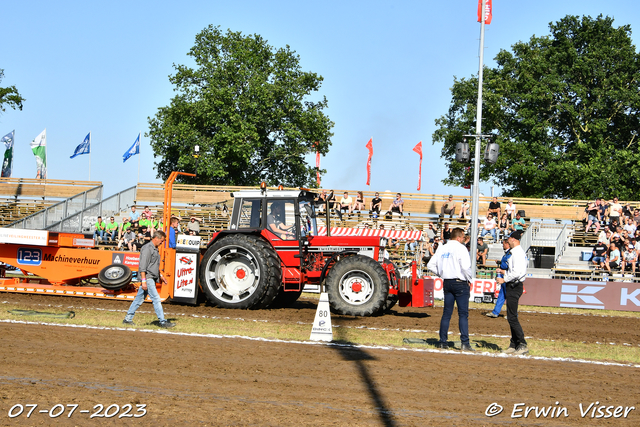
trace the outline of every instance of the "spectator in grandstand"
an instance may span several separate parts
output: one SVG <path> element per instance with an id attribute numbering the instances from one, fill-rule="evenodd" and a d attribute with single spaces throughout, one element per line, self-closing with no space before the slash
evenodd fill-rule
<path id="1" fill-rule="evenodd" d="M 423 263 L 427 264 L 435 252 L 434 245 L 435 244 L 429 241 L 425 241 L 423 246 L 422 249 L 422 259 Z"/>
<path id="2" fill-rule="evenodd" d="M 623 227 L 623 230 L 627 231 L 628 235 L 630 236 L 634 236 L 637 228 L 637 224 L 633 219 L 629 219 Z"/>
<path id="3" fill-rule="evenodd" d="M 147 214 L 143 212 L 143 213 L 140 214 L 140 218 L 138 222 L 140 232 L 141 230 L 142 232 L 142 228 L 148 229 L 150 227 L 151 223 L 151 221 L 147 218 Z"/>
<path id="4" fill-rule="evenodd" d="M 131 211 L 129 212 L 129 216 L 131 220 L 132 224 L 134 224 L 134 227 L 136 227 L 140 217 L 140 213 L 136 211 L 136 206 L 134 205 L 135 206 L 131 206 Z"/>
<path id="5" fill-rule="evenodd" d="M 137 236 L 136 240 L 134 241 L 133 246 L 135 251 L 139 251 L 141 248 L 143 246 L 151 240 L 151 236 L 146 226 L 142 226 L 141 228 L 140 226 L 140 231 Z"/>
<path id="6" fill-rule="evenodd" d="M 488 246 L 484 241 L 482 237 L 479 237 L 478 240 L 477 250 L 476 257 L 476 261 L 483 265 L 485 265 L 486 261 L 486 256 L 487 258 L 489 248 Z"/>
<path id="7" fill-rule="evenodd" d="M 360 212 L 365 209 L 365 198 L 362 191 L 358 191 L 357 194 L 356 198 L 352 205 L 351 210 L 353 212 L 357 211 Z"/>
<path id="8" fill-rule="evenodd" d="M 375 197 L 371 200 L 370 205 L 370 214 L 373 218 L 377 218 L 380 214 L 382 207 L 382 200 L 379 196 L 379 192 L 375 192 Z"/>
<path id="9" fill-rule="evenodd" d="M 611 234 L 612 234 L 608 226 L 605 226 L 598 236 L 598 241 L 600 241 L 604 243 L 607 247 L 610 245 L 611 241 Z"/>
<path id="10" fill-rule="evenodd" d="M 620 264 L 620 260 L 621 256 L 620 251 L 615 243 L 611 243 L 607 259 L 605 263 L 605 267 L 608 272 L 611 272 L 611 269 L 618 269 Z"/>
<path id="11" fill-rule="evenodd" d="M 620 217 L 622 214 L 622 206 L 619 202 L 618 198 L 614 197 L 612 201 L 609 202 L 609 219 L 611 223 L 615 220 L 618 220 L 618 225 L 620 222 Z"/>
<path id="12" fill-rule="evenodd" d="M 638 208 L 634 208 L 633 213 L 632 219 L 634 220 L 636 224 L 640 224 L 640 211 Z"/>
<path id="13" fill-rule="evenodd" d="M 491 235 L 494 241 L 497 239 L 496 231 L 497 229 L 497 224 L 493 218 L 494 217 L 490 214 L 489 213 L 483 223 L 483 228 L 481 233 L 481 237 L 483 237 L 488 234 L 492 234 Z"/>
<path id="14" fill-rule="evenodd" d="M 633 244 L 628 244 L 622 256 L 621 269 L 624 273 L 629 268 L 635 276 L 636 267 L 637 259 L 638 261 L 637 253 Z"/>
<path id="15" fill-rule="evenodd" d="M 110 221 L 106 224 L 105 232 L 105 236 L 108 237 L 110 242 L 115 242 L 118 240 L 119 230 L 120 230 L 119 223 L 115 222 L 114 216 L 110 217 Z"/>
<path id="16" fill-rule="evenodd" d="M 625 244 L 621 237 L 621 235 L 615 234 L 614 234 L 612 238 L 612 240 L 611 244 L 614 244 L 617 248 L 619 250 L 620 254 L 624 251 L 624 246 Z"/>
<path id="17" fill-rule="evenodd" d="M 590 260 L 596 267 L 600 268 L 604 268 L 604 264 L 606 260 L 607 251 L 608 247 L 600 238 L 597 243 L 594 247 L 592 251 L 592 256 Z"/>
<path id="18" fill-rule="evenodd" d="M 491 312 L 486 313 L 486 316 L 492 318 L 498 318 L 505 300 L 505 292 L 504 285 L 501 286 L 497 284 L 500 288 L 496 301 L 494 308 Z M 496 260 L 499 268 L 506 271 L 509 268 L 508 261 L 511 255 L 508 237 L 504 237 L 503 240 L 503 249 L 505 253 L 500 261 Z M 504 277 L 503 273 L 498 273 L 496 277 Z"/>
<path id="19" fill-rule="evenodd" d="M 101 216 L 98 216 L 97 221 L 95 224 L 94 240 L 97 242 L 104 240 L 104 238 L 106 227 L 106 223 L 103 221 Z"/>
<path id="20" fill-rule="evenodd" d="M 444 217 L 444 215 L 449 214 L 451 219 L 452 218 L 453 218 L 455 214 L 456 204 L 453 200 L 453 195 L 449 195 L 447 201 L 442 205 L 441 210 L 440 217 Z"/>
<path id="21" fill-rule="evenodd" d="M 405 252 L 409 252 L 412 256 L 415 251 L 418 245 L 417 241 L 414 239 L 410 239 L 406 244 L 405 242 L 404 248 Z"/>
<path id="22" fill-rule="evenodd" d="M 402 217 L 403 215 L 403 208 L 404 202 L 401 197 L 401 193 L 396 193 L 396 197 L 390 205 L 388 210 L 387 215 L 395 213 L 399 213 Z"/>
<path id="23" fill-rule="evenodd" d="M 600 219 L 602 224 L 606 224 L 608 219 L 607 213 L 608 211 L 608 203 L 603 200 L 602 198 L 598 197 L 596 200 L 598 204 L 598 208 L 600 213 Z"/>
<path id="24" fill-rule="evenodd" d="M 134 251 L 135 249 L 134 244 L 136 237 L 136 236 L 131 227 L 128 227 L 124 232 L 122 237 L 119 241 L 118 245 L 118 249 L 125 247 L 130 251 Z"/>
<path id="25" fill-rule="evenodd" d="M 629 202 L 628 202 L 623 206 L 622 211 L 622 215 L 624 219 L 625 224 L 626 223 L 628 219 L 632 218 L 633 214 L 633 211 L 631 207 Z"/>
<path id="26" fill-rule="evenodd" d="M 124 216 L 123 221 L 121 228 L 121 233 L 124 234 L 124 232 L 128 229 L 132 227 L 132 223 L 131 223 L 129 218 Z"/>
<path id="27" fill-rule="evenodd" d="M 460 218 L 464 219 L 469 218 L 470 214 L 469 212 L 470 210 L 470 205 L 467 200 L 467 198 L 464 198 L 460 208 Z"/>
<path id="28" fill-rule="evenodd" d="M 329 195 L 328 193 L 327 199 L 329 207 L 330 210 L 334 210 L 338 216 L 339 220 L 342 220 L 342 215 L 339 203 L 337 201 L 334 192 L 334 190 L 330 190 Z"/>
<path id="29" fill-rule="evenodd" d="M 345 191 L 343 196 L 340 201 L 340 210 L 343 211 L 347 212 L 350 214 L 352 213 L 352 209 L 353 201 L 352 197 L 349 196 L 347 191 Z"/>
<path id="30" fill-rule="evenodd" d="M 426 228 L 425 231 L 425 240 L 430 241 L 428 242 L 433 242 L 436 236 L 436 232 L 435 231 L 432 223 L 429 223 Z"/>
<path id="31" fill-rule="evenodd" d="M 510 227 L 510 223 L 506 212 L 504 213 L 503 213 L 498 224 L 499 234 L 498 238 L 500 238 L 500 236 L 506 236 L 509 231 Z"/>
<path id="32" fill-rule="evenodd" d="M 508 203 L 505 207 L 505 213 L 507 213 L 507 216 L 510 221 L 515 217 L 517 210 L 517 206 L 513 203 L 513 199 L 508 199 Z"/>
<path id="33" fill-rule="evenodd" d="M 187 225 L 187 230 L 189 234 L 189 235 L 193 235 L 196 236 L 200 235 L 200 223 L 202 222 L 203 218 L 198 218 L 194 216 L 190 216 L 190 221 Z"/>
<path id="34" fill-rule="evenodd" d="M 493 197 L 491 203 L 490 201 L 487 213 L 492 215 L 493 217 L 498 218 L 501 216 L 501 205 L 497 198 L 498 197 Z"/>
<path id="35" fill-rule="evenodd" d="M 151 218 L 153 214 L 149 207 L 150 206 L 145 206 L 143 212 L 146 215 L 147 219 Z"/>
<path id="36" fill-rule="evenodd" d="M 443 230 L 442 228 L 441 234 L 441 238 L 443 242 L 443 244 L 446 244 L 449 239 L 450 239 L 451 231 L 449 224 L 450 223 L 444 223 Z"/>
<path id="37" fill-rule="evenodd" d="M 395 226 L 392 225 L 390 229 L 391 236 L 389 240 L 389 246 L 395 248 L 399 248 L 399 241 L 396 237 L 395 239 Z"/>
<path id="38" fill-rule="evenodd" d="M 315 204 L 317 208 L 317 211 L 320 212 L 324 211 L 327 199 L 327 194 L 326 190 L 323 189 L 318 197 Z"/>
<path id="39" fill-rule="evenodd" d="M 592 224 L 595 225 L 595 234 L 599 233 L 600 225 L 600 213 L 598 207 L 598 203 L 597 199 L 594 201 L 589 203 L 586 208 L 587 218 L 588 220 L 585 231 L 587 234 Z"/>
<path id="40" fill-rule="evenodd" d="M 525 227 L 525 220 L 521 217 L 519 212 L 517 212 L 514 219 L 513 219 L 511 224 L 511 228 L 514 232 L 518 230 L 523 231 Z"/>

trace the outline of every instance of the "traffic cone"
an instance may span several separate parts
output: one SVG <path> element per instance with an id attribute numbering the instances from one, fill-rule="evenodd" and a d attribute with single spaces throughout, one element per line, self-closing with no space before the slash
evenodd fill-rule
<path id="1" fill-rule="evenodd" d="M 327 292 L 321 293 L 310 337 L 310 340 L 315 341 L 324 341 L 329 342 L 333 340 L 330 309 Z"/>

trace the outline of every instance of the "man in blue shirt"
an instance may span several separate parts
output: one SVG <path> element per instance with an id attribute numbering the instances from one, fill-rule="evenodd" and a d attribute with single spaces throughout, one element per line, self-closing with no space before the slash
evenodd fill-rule
<path id="1" fill-rule="evenodd" d="M 505 300 L 505 289 L 503 284 L 500 288 L 499 292 L 494 309 L 490 312 L 485 314 L 487 317 L 498 318 Z M 503 241 L 503 250 L 506 251 L 500 262 L 499 268 L 503 270 L 508 270 L 508 260 L 511 256 L 511 253 L 507 237 Z M 501 273 L 497 273 L 497 278 L 502 278 L 505 276 Z"/>

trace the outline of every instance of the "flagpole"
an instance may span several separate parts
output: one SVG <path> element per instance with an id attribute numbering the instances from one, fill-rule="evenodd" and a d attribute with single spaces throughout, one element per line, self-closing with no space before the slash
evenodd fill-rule
<path id="1" fill-rule="evenodd" d="M 91 133 L 90 131 L 89 138 L 89 149 L 90 147 L 89 154 L 89 181 L 91 181 Z"/>
<path id="2" fill-rule="evenodd" d="M 45 171 L 44 178 L 46 181 L 48 174 L 48 145 L 46 129 L 45 127 Z"/>
<path id="3" fill-rule="evenodd" d="M 483 81 L 483 59 L 485 27 L 485 7 L 487 0 L 481 0 L 481 21 L 480 42 L 479 61 L 478 88 L 476 124 L 475 149 L 474 176 L 474 181 L 472 195 L 471 243 L 470 247 L 471 267 L 472 278 L 476 277 L 476 264 L 478 230 L 479 202 L 479 179 L 481 140 L 482 120 L 482 103 Z"/>
<path id="4" fill-rule="evenodd" d="M 139 141 L 138 146 L 139 153 L 138 154 L 138 175 L 136 185 L 139 183 L 140 179 L 139 180 L 140 173 L 140 169 L 141 145 L 141 132 L 139 132 L 139 136 L 138 141 Z"/>

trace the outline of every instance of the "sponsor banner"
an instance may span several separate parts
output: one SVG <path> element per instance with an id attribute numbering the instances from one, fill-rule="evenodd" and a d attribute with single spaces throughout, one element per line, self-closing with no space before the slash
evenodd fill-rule
<path id="1" fill-rule="evenodd" d="M 197 284 L 197 259 L 200 255 L 196 253 L 176 253 L 175 268 L 174 297 L 183 298 L 191 298 L 195 295 Z M 192 236 L 184 236 L 187 237 L 194 237 Z"/>
<path id="2" fill-rule="evenodd" d="M 56 262 L 68 264 L 81 265 L 93 265 L 98 266 L 101 260 L 99 259 L 90 258 L 87 256 L 71 256 L 62 254 L 58 255 L 55 255 L 51 253 L 43 253 L 43 261 L 50 262 Z M 87 251 L 86 250 L 87 254 L 91 254 L 91 251 Z"/>
<path id="3" fill-rule="evenodd" d="M 112 264 L 123 264 L 127 266 L 133 270 L 137 270 L 139 263 L 139 254 L 126 253 L 118 252 L 114 252 L 112 255 Z"/>
<path id="4" fill-rule="evenodd" d="M 628 282 L 616 282 L 584 281 L 529 278 L 524 282 L 528 292 L 520 298 L 520 304 L 553 307 L 562 307 L 630 311 L 640 311 L 640 283 Z"/>
<path id="5" fill-rule="evenodd" d="M 199 252 L 200 248 L 201 238 L 200 236 L 193 236 L 181 234 L 177 236 L 176 243 L 176 251 Z"/>
<path id="6" fill-rule="evenodd" d="M 21 244 L 39 246 L 47 246 L 48 238 L 48 231 L 40 230 L 13 229 L 5 228 L 0 228 L 0 243 Z"/>
<path id="7" fill-rule="evenodd" d="M 93 247 L 95 246 L 95 242 L 93 239 L 77 238 L 73 238 L 73 245 L 76 246 L 89 247 Z"/>
<path id="8" fill-rule="evenodd" d="M 475 278 L 470 287 L 470 296 L 469 301 L 474 302 L 476 297 L 483 297 L 485 292 L 495 292 L 496 288 L 496 282 L 492 279 L 481 279 Z M 433 276 L 424 276 L 424 279 L 434 279 L 434 299 L 444 299 L 443 286 L 443 279 Z M 528 287 L 528 279 L 524 284 Z"/>

